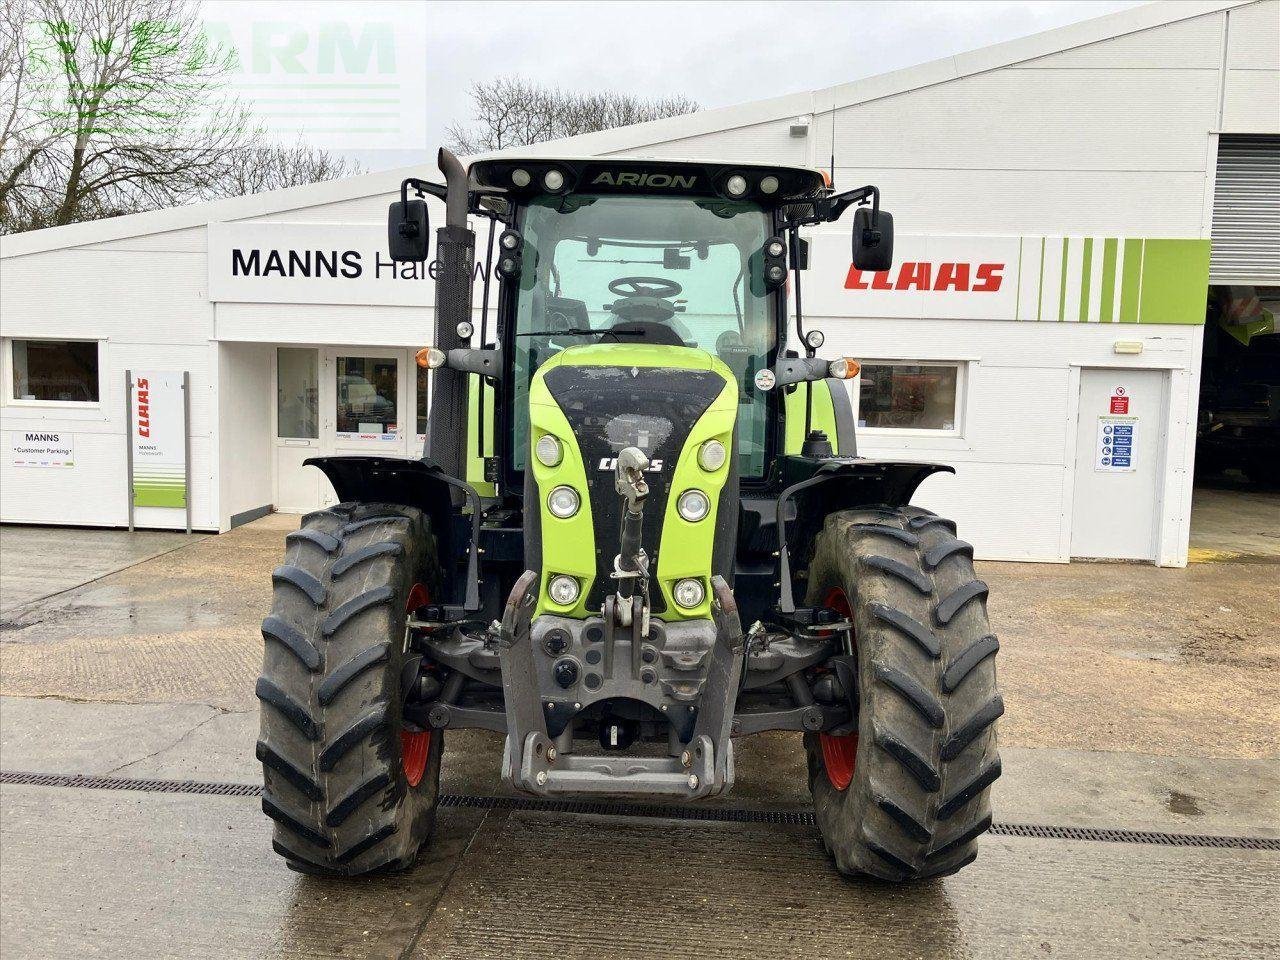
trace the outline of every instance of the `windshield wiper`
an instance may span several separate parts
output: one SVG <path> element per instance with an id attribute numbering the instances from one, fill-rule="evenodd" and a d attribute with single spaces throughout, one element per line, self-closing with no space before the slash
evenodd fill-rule
<path id="1" fill-rule="evenodd" d="M 597 330 L 592 326 L 572 326 L 566 330 L 527 330 L 523 333 L 516 333 L 517 337 L 559 337 L 596 337 L 604 333 L 612 334 L 617 337 L 617 330 L 605 329 Z"/>

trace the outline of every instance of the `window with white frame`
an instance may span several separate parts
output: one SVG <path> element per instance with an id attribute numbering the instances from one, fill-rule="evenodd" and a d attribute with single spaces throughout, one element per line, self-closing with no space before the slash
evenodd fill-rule
<path id="1" fill-rule="evenodd" d="M 22 402 L 49 403 L 98 403 L 100 398 L 99 377 L 100 354 L 98 341 L 37 339 L 15 339 L 10 341 L 10 365 L 12 388 L 12 400 Z"/>
<path id="2" fill-rule="evenodd" d="M 862 363 L 857 392 L 857 419 L 859 427 L 874 430 L 919 431 L 954 434 L 959 432 L 964 366 L 958 362 L 915 363 L 900 361 L 868 361 Z"/>

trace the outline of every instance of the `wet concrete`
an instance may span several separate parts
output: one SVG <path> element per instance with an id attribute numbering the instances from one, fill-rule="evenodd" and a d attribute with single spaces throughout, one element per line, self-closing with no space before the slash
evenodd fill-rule
<path id="1" fill-rule="evenodd" d="M 0 611 L 59 593 L 201 539 L 202 535 L 169 532 L 85 529 L 4 525 L 0 527 Z"/>
<path id="2" fill-rule="evenodd" d="M 254 800 L 6 786 L 0 788 L 0 954 L 7 960 L 90 956 L 127 958 L 340 957 L 396 957 L 408 948 L 435 904 L 484 813 L 468 810 L 448 811 L 440 817 L 438 839 L 410 873 L 352 884 L 306 878 L 286 869 L 270 848 L 270 825 Z"/>
<path id="3" fill-rule="evenodd" d="M 255 800 L 7 786 L 0 790 L 0 952 L 4 957 L 111 956 L 677 957 L 682 956 L 841 957 L 1222 957 L 1279 955 L 1280 858 L 1275 853 L 985 837 L 979 862 L 953 878 L 908 889 L 845 881 L 836 875 L 811 828 L 450 811 L 442 813 L 440 840 L 407 876 L 352 883 L 323 882 L 289 873 L 270 849 L 268 824 Z M 994 814 L 1001 821 L 1280 837 L 1280 631 L 1273 563 L 1205 563 L 1181 571 L 1117 564 L 984 564 L 978 570 L 992 587 L 991 614 L 1001 641 L 1000 678 L 1008 709 L 999 730 L 1006 772 L 994 790 Z M 269 602 L 271 569 L 296 518 L 274 516 L 5 611 L 0 626 L 0 762 L 4 769 L 256 783 L 258 623 Z M 809 804 L 798 736 L 773 733 L 739 743 L 737 788 L 722 803 L 753 808 L 807 809 Z M 448 735 L 443 789 L 454 794 L 498 794 L 498 737 L 477 730 Z"/>
<path id="4" fill-rule="evenodd" d="M 1181 570 L 1124 564 L 1036 564 L 980 563 L 979 574 L 991 585 L 990 616 L 1002 643 L 998 672 L 1007 707 L 1000 734 L 1005 745 L 1234 758 L 1280 757 L 1280 603 L 1273 564 L 1197 564 Z M 270 570 L 281 561 L 284 534 L 298 518 L 275 515 L 128 568 L 52 598 L 18 606 L 0 618 L 0 694 L 136 703 L 203 703 L 225 711 L 257 708 L 252 692 L 262 657 L 258 622 L 270 603 Z"/>
<path id="5" fill-rule="evenodd" d="M 269 849 L 269 827 L 252 800 L 6 786 L 0 789 L 0 897 L 0 954 L 6 957 L 316 957 L 523 958 L 756 957 L 765 958 L 1266 957 L 1280 951 L 1280 856 L 1275 853 L 985 837 L 976 863 L 953 878 L 907 887 L 844 880 L 834 870 L 814 833 L 806 828 L 450 810 L 441 817 L 437 840 L 413 871 L 394 877 L 353 882 L 322 881 L 289 873 Z"/>
<path id="6" fill-rule="evenodd" d="M 994 787 L 993 810 L 998 821 L 1222 835 L 1280 837 L 1280 766 L 1272 761 L 1149 756 L 1133 753 L 1006 747 L 1002 749 L 1004 774 Z M 196 705 L 142 705 L 71 703 L 50 699 L 0 698 L 0 766 L 12 771 L 259 784 L 261 773 L 252 751 L 258 732 L 257 711 L 223 712 Z M 733 791 L 707 805 L 753 809 L 812 809 L 800 736 L 776 733 L 735 741 L 737 779 Z M 441 790 L 452 795 L 515 795 L 498 780 L 502 739 L 486 731 L 455 731 L 447 734 Z"/>

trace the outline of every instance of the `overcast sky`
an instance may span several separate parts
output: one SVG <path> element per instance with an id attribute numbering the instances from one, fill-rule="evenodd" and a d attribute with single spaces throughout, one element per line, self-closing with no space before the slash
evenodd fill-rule
<path id="1" fill-rule="evenodd" d="M 839 84 L 1140 5 L 1136 0 L 1071 0 L 952 2 L 585 2 L 425 3 L 414 0 L 364 0 L 359 4 L 289 0 L 205 0 L 206 17 L 241 49 L 244 66 L 240 87 L 246 98 L 263 100 L 262 119 L 289 137 L 299 130 L 312 142 L 354 156 L 372 170 L 414 163 L 433 155 L 450 122 L 470 120 L 469 84 L 499 74 L 517 74 L 544 84 L 575 90 L 604 88 L 648 96 L 683 94 L 711 108 Z M 278 52 L 292 45 L 299 54 L 291 68 Z"/>

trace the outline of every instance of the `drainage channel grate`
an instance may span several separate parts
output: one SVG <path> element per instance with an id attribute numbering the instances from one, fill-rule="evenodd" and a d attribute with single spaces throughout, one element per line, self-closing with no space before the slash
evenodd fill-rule
<path id="1" fill-rule="evenodd" d="M 775 825 L 816 826 L 811 812 L 581 800 L 547 800 L 534 798 L 441 794 L 439 807 L 665 819 L 710 822 L 754 823 Z M 989 832 L 997 836 L 1045 839 L 1108 842 L 1183 847 L 1280 851 L 1280 839 L 1272 838 L 1170 833 L 1155 831 L 1007 823 L 994 823 Z M 260 797 L 263 787 L 254 784 L 121 778 L 0 771 L 0 784 L 233 797 Z"/>

